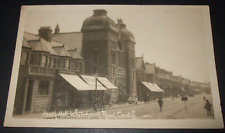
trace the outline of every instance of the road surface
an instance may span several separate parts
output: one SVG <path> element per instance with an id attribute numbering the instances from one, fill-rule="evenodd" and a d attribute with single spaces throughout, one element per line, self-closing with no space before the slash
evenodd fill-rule
<path id="1" fill-rule="evenodd" d="M 157 100 L 153 101 L 152 101 L 148 104 L 140 103 L 136 105 L 132 105 L 127 107 L 115 108 L 116 109 L 107 110 L 106 112 L 110 114 L 116 112 L 123 112 L 121 113 L 126 114 L 129 112 L 135 111 L 135 116 L 136 118 L 147 119 L 211 119 L 214 117 L 208 117 L 207 114 L 206 110 L 204 108 L 205 102 L 203 99 L 203 95 L 196 95 L 193 97 L 188 97 L 188 101 L 186 101 L 186 106 L 187 110 L 185 110 L 185 102 L 180 100 L 182 99 L 181 98 L 177 98 L 173 99 L 171 98 L 163 99 L 163 105 L 162 112 L 160 112 L 159 106 L 157 102 Z M 208 100 L 212 103 L 211 96 L 207 95 L 205 95 Z"/>

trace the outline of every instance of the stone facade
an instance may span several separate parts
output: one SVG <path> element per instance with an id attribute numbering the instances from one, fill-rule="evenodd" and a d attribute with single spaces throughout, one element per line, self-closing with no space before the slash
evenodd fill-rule
<path id="1" fill-rule="evenodd" d="M 125 24 L 123 24 L 122 20 L 118 20 L 117 24 L 111 19 L 107 15 L 107 11 L 103 10 L 94 10 L 94 15 L 84 20 L 83 25 L 81 30 L 83 34 L 82 49 L 82 54 L 85 64 L 85 74 L 102 76 L 103 77 L 107 77 L 114 85 L 118 87 L 118 90 L 112 90 L 111 94 L 114 101 L 118 100 L 120 94 L 127 97 L 132 95 L 132 97 L 136 96 L 136 80 L 135 59 L 135 42 L 132 33 L 127 30 Z"/>

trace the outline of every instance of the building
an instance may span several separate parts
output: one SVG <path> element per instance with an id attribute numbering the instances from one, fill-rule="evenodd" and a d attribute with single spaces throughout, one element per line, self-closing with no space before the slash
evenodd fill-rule
<path id="1" fill-rule="evenodd" d="M 110 92 L 113 99 L 117 101 L 119 97 L 119 93 L 126 97 L 131 95 L 132 97 L 136 96 L 136 81 L 135 58 L 135 42 L 133 34 L 128 30 L 127 31 L 126 26 L 123 22 L 122 19 L 118 19 L 117 25 L 113 20 L 107 16 L 107 11 L 103 9 L 97 9 L 99 10 L 94 10 L 94 14 L 91 16 L 85 19 L 82 26 L 81 31 L 83 35 L 82 44 L 82 56 L 84 60 L 85 64 L 85 74 L 92 75 L 96 75 L 100 76 L 105 77 L 111 81 L 114 85 L 118 87 L 118 90 L 113 90 L 115 91 Z"/>
<path id="2" fill-rule="evenodd" d="M 145 62 L 146 74 L 146 81 L 153 83 L 157 83 L 158 82 L 157 71 L 155 63 L 152 64 L 147 62 L 146 64 Z"/>
<path id="3" fill-rule="evenodd" d="M 23 37 L 21 57 L 17 87 L 15 102 L 14 111 L 15 114 L 19 114 L 29 112 L 39 112 L 45 109 L 51 109 L 54 103 L 55 98 L 58 93 L 63 91 L 58 87 L 63 84 L 62 79 L 59 75 L 59 73 L 64 73 L 79 74 L 83 73 L 83 59 L 75 49 L 69 49 L 62 43 L 51 40 L 54 35 L 50 27 L 41 27 L 39 30 L 39 34 L 37 35 L 25 32 Z M 74 94 L 77 92 L 71 93 L 69 88 L 63 92 L 65 93 L 64 98 L 60 97 L 62 101 L 66 107 L 72 106 L 70 98 L 65 98 L 65 96 L 69 97 L 69 94 Z"/>
<path id="4" fill-rule="evenodd" d="M 60 33 L 60 27 L 57 23 L 53 34 L 51 27 L 40 27 L 38 36 L 24 31 L 24 38 L 23 36 L 21 58 L 16 95 L 14 107 L 14 114 L 20 114 L 38 112 L 45 110 L 54 110 L 78 108 L 82 106 L 93 106 L 93 98 L 98 101 L 98 97 L 104 97 L 106 90 L 111 96 L 113 102 L 118 102 L 120 95 L 126 100 L 129 96 L 134 98 L 137 94 L 136 83 L 135 54 L 135 40 L 133 35 L 130 31 L 126 29 L 126 26 L 120 18 L 117 23 L 116 23 L 107 16 L 107 10 L 99 9 L 94 11 L 94 15 L 85 19 L 81 28 L 81 32 Z M 94 84 L 96 79 L 97 87 Z M 114 85 L 107 86 L 112 83 Z M 83 87 L 79 85 L 83 83 Z"/>
<path id="5" fill-rule="evenodd" d="M 137 84 L 137 92 L 138 100 L 140 101 L 144 100 L 144 96 L 148 90 L 143 84 L 144 83 L 141 83 L 146 81 L 146 70 L 144 62 L 144 60 L 143 56 L 141 57 L 136 57 L 136 76 L 137 80 L 136 78 Z"/>

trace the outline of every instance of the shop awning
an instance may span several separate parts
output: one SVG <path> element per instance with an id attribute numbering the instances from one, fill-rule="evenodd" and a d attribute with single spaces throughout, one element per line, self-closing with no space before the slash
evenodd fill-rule
<path id="1" fill-rule="evenodd" d="M 151 83 L 147 82 L 142 82 L 149 90 L 154 92 L 158 92 L 158 88 L 157 90 Z"/>
<path id="2" fill-rule="evenodd" d="M 85 90 L 94 90 L 92 88 L 81 79 L 76 75 L 68 74 L 61 74 L 60 72 L 60 76 L 63 78 L 70 84 L 75 88 L 78 90 L 82 90 L 80 91 Z"/>
<path id="3" fill-rule="evenodd" d="M 107 78 L 102 77 L 98 77 L 98 80 L 108 89 L 117 89 L 117 87 L 110 82 Z"/>
<path id="4" fill-rule="evenodd" d="M 157 84 L 153 83 L 151 84 L 160 92 L 164 92 Z"/>
<path id="5" fill-rule="evenodd" d="M 84 80 L 92 89 L 92 90 L 96 90 L 96 78 L 93 76 L 81 75 L 81 76 Z M 105 87 L 104 88 L 98 80 L 97 82 L 97 90 L 107 90 Z"/>

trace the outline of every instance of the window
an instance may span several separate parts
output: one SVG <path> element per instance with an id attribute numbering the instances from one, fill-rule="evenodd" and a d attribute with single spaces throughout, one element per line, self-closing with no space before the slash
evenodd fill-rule
<path id="1" fill-rule="evenodd" d="M 65 59 L 60 59 L 60 60 L 59 64 L 60 68 L 65 68 Z"/>
<path id="2" fill-rule="evenodd" d="M 66 60 L 65 63 L 65 67 L 66 69 L 70 69 L 70 60 Z"/>
<path id="3" fill-rule="evenodd" d="M 78 61 L 74 61 L 75 67 L 77 70 L 78 66 Z"/>
<path id="4" fill-rule="evenodd" d="M 135 68 L 135 59 L 133 58 L 131 58 L 131 68 Z"/>
<path id="5" fill-rule="evenodd" d="M 53 60 L 53 67 L 57 67 L 57 61 L 55 57 Z"/>
<path id="6" fill-rule="evenodd" d="M 28 59 L 29 53 L 24 51 L 21 53 L 21 65 L 26 65 L 28 62 L 27 63 Z"/>
<path id="7" fill-rule="evenodd" d="M 42 58 L 41 65 L 43 66 L 47 66 L 47 58 L 48 60 L 47 56 L 43 55 Z"/>
<path id="8" fill-rule="evenodd" d="M 83 65 L 81 61 L 79 64 L 80 64 L 80 72 L 82 72 Z"/>
<path id="9" fill-rule="evenodd" d="M 112 51 L 111 54 L 111 58 L 112 64 L 116 64 L 116 52 Z"/>
<path id="10" fill-rule="evenodd" d="M 124 53 L 122 51 L 118 51 L 118 65 L 119 67 L 123 67 L 123 57 Z"/>
<path id="11" fill-rule="evenodd" d="M 94 60 L 92 60 L 93 64 L 97 64 L 98 62 L 98 55 L 97 51 L 93 51 L 92 59 Z"/>
<path id="12" fill-rule="evenodd" d="M 112 68 L 112 77 L 115 77 L 116 75 L 116 70 L 113 66 Z"/>
<path id="13" fill-rule="evenodd" d="M 36 54 L 32 54 L 30 60 L 30 64 L 35 65 L 39 65 L 40 63 L 41 56 Z"/>
<path id="14" fill-rule="evenodd" d="M 49 57 L 48 67 L 51 67 L 52 65 L 52 59 Z"/>
<path id="15" fill-rule="evenodd" d="M 40 81 L 39 84 L 38 93 L 41 95 L 48 95 L 49 93 L 49 81 Z"/>

